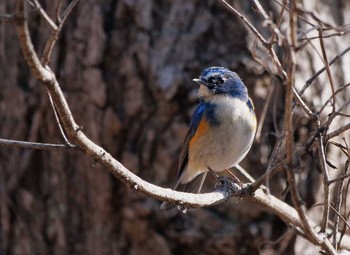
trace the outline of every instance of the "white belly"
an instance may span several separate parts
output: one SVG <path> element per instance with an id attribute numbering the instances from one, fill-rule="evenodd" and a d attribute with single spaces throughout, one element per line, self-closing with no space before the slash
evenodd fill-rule
<path id="1" fill-rule="evenodd" d="M 189 159 L 187 172 L 196 172 L 200 173 L 206 171 L 210 168 L 215 172 L 219 172 L 236 165 L 246 156 L 252 144 L 254 138 L 256 127 L 256 120 L 255 116 L 245 103 L 238 99 L 227 98 L 226 101 L 222 102 L 213 98 L 212 103 L 216 103 L 215 115 L 220 124 L 215 126 L 211 126 L 204 136 L 198 139 L 196 143 L 192 145 L 189 154 Z M 183 181 L 184 182 L 190 181 L 185 175 Z"/>

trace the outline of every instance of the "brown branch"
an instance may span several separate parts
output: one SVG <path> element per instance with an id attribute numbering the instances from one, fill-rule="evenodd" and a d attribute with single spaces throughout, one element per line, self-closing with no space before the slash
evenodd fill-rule
<path id="1" fill-rule="evenodd" d="M 291 195 L 292 200 L 295 207 L 302 222 L 302 228 L 305 233 L 311 240 L 316 241 L 312 233 L 313 231 L 310 226 L 307 219 L 304 206 L 303 206 L 297 186 L 295 175 L 293 169 L 293 149 L 294 145 L 293 132 L 292 113 L 293 91 L 295 74 L 296 62 L 295 47 L 296 49 L 296 4 L 295 0 L 291 2 L 290 21 L 289 25 L 290 27 L 290 47 L 288 69 L 288 75 L 289 79 L 287 83 L 285 101 L 285 116 L 284 120 L 285 126 L 286 157 L 286 161 L 287 177 Z"/>

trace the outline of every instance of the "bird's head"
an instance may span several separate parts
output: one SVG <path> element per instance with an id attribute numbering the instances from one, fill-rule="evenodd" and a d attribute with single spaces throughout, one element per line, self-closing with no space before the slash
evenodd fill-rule
<path id="1" fill-rule="evenodd" d="M 219 95 L 230 96 L 239 98 L 243 100 L 248 100 L 248 94 L 247 89 L 237 74 L 224 67 L 211 67 L 204 69 L 199 77 L 192 80 L 200 85 L 199 96 L 204 98 L 209 97 L 215 95 Z"/>

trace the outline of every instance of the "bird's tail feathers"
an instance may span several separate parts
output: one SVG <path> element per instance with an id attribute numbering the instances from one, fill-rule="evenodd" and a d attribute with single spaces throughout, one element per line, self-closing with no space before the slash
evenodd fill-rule
<path id="1" fill-rule="evenodd" d="M 181 184 L 181 176 L 179 179 L 176 184 L 174 188 L 174 190 L 179 191 L 191 193 L 196 193 L 196 194 L 200 193 L 201 190 L 204 182 L 206 178 L 207 172 L 204 172 L 195 177 L 193 180 L 186 184 Z M 163 210 L 169 210 L 176 207 L 178 205 L 167 202 L 163 202 L 160 207 Z"/>

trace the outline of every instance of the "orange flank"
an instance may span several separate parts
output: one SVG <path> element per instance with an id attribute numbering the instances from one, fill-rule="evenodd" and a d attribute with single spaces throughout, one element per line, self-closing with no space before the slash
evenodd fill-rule
<path id="1" fill-rule="evenodd" d="M 202 118 L 198 126 L 194 136 L 190 139 L 189 143 L 189 147 L 190 147 L 199 139 L 205 134 L 209 127 L 209 125 L 208 121 L 204 118 Z"/>

